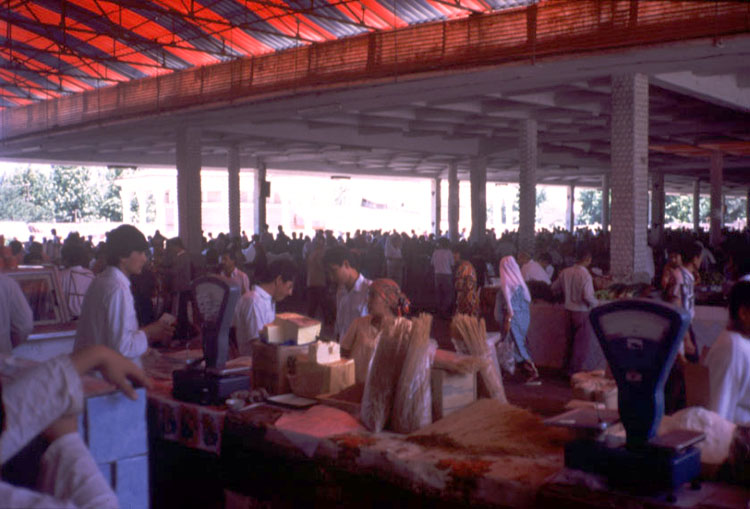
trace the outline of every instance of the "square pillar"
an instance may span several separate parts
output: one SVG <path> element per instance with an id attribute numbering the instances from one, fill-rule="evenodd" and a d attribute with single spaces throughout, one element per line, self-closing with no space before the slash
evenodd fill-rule
<path id="1" fill-rule="evenodd" d="M 664 232 L 665 210 L 665 189 L 664 174 L 661 172 L 651 172 L 651 227 L 654 238 L 661 242 Z"/>
<path id="2" fill-rule="evenodd" d="M 566 229 L 570 232 L 574 232 L 575 228 L 575 213 L 574 209 L 575 203 L 575 185 L 572 184 L 567 187 L 566 204 Z"/>
<path id="3" fill-rule="evenodd" d="M 602 216 L 601 219 L 602 231 L 606 233 L 609 229 L 610 215 L 609 211 L 610 207 L 610 178 L 608 174 L 604 174 L 602 177 L 602 207 L 601 212 Z"/>
<path id="4" fill-rule="evenodd" d="M 240 206 L 240 161 L 239 148 L 236 146 L 231 146 L 228 152 L 228 159 L 227 163 L 228 169 L 228 198 L 229 232 L 231 237 L 239 237 L 241 233 Z"/>
<path id="5" fill-rule="evenodd" d="M 449 186 L 448 209 L 449 231 L 449 240 L 452 242 L 458 242 L 459 204 L 459 186 L 457 174 L 457 162 L 451 162 L 449 166 L 448 175 Z"/>
<path id="6" fill-rule="evenodd" d="M 696 179 L 694 182 L 693 191 L 693 229 L 696 233 L 700 231 L 700 180 Z"/>
<path id="7" fill-rule="evenodd" d="M 256 166 L 256 178 L 254 190 L 254 206 L 255 214 L 254 221 L 255 233 L 260 235 L 263 231 L 267 221 L 266 210 L 267 199 L 269 195 L 270 186 L 266 179 L 267 173 L 265 163 L 259 160 Z"/>
<path id="8" fill-rule="evenodd" d="M 750 230 L 750 188 L 749 188 L 746 193 L 746 229 Z"/>
<path id="9" fill-rule="evenodd" d="M 487 166 L 487 157 L 478 157 L 471 160 L 470 176 L 471 192 L 472 225 L 470 238 L 473 243 L 479 243 L 485 238 L 487 209 L 486 198 Z"/>
<path id="10" fill-rule="evenodd" d="M 176 149 L 177 184 L 178 226 L 179 235 L 187 251 L 194 254 L 202 252 L 202 218 L 201 171 L 202 160 L 201 153 L 201 134 L 200 129 L 193 127 L 184 127 L 177 130 Z"/>
<path id="11" fill-rule="evenodd" d="M 537 130 L 537 120 L 522 120 L 519 125 L 519 212 L 518 245 L 519 249 L 533 256 L 535 247 L 535 242 L 536 180 L 536 173 L 538 161 Z"/>
<path id="12" fill-rule="evenodd" d="M 711 246 L 715 247 L 719 245 L 721 241 L 721 231 L 723 220 L 723 154 L 715 150 L 711 155 L 710 184 L 710 230 L 709 237 Z"/>
<path id="13" fill-rule="evenodd" d="M 649 85 L 647 75 L 631 73 L 612 75 L 612 100 L 611 145 L 612 170 L 610 176 L 612 190 L 610 252 L 610 261 L 611 273 L 617 277 L 628 278 L 635 272 L 642 271 L 647 265 L 648 164 Z"/>
<path id="14" fill-rule="evenodd" d="M 432 179 L 432 220 L 433 232 L 436 237 L 440 236 L 441 213 L 441 209 L 442 205 L 441 200 L 441 179 L 438 177 Z"/>

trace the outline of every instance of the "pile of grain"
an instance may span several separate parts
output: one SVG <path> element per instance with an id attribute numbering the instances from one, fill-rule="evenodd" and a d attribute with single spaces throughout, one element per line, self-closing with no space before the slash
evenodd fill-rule
<path id="1" fill-rule="evenodd" d="M 407 440 L 423 445 L 440 447 L 468 452 L 474 454 L 491 454 L 533 457 L 562 453 L 563 445 L 572 438 L 570 432 L 564 429 L 545 426 L 540 417 L 526 410 L 510 405 L 501 403 L 495 399 L 481 399 L 459 411 L 455 412 L 409 436 Z"/>

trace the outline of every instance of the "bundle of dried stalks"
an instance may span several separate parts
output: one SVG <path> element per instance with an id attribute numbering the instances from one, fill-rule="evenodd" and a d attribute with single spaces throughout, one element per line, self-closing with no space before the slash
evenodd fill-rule
<path id="1" fill-rule="evenodd" d="M 475 356 L 463 355 L 450 351 L 438 349 L 435 354 L 433 362 L 433 368 L 440 369 L 456 373 L 463 374 L 475 373 L 489 362 L 487 360 Z"/>
<path id="2" fill-rule="evenodd" d="M 382 431 L 390 417 L 395 391 L 404 360 L 411 326 L 411 322 L 405 318 L 398 318 L 394 322 L 385 324 L 380 339 L 374 353 L 371 365 L 367 375 L 362 399 L 361 418 L 364 425 L 370 430 L 376 432 Z"/>
<path id="3" fill-rule="evenodd" d="M 430 333 L 432 321 L 432 316 L 424 313 L 413 319 L 405 358 L 396 389 L 391 420 L 392 430 L 402 433 L 409 433 L 430 424 L 432 420 L 432 406 L 430 368 L 436 345 L 430 342 Z"/>
<path id="4" fill-rule="evenodd" d="M 528 411 L 511 405 L 503 404 L 493 399 L 481 399 L 459 411 L 455 412 L 409 436 L 407 440 L 427 446 L 433 446 L 464 451 L 474 454 L 497 454 L 527 457 L 536 457 L 552 454 L 561 454 L 565 443 L 573 437 L 568 430 L 544 425 L 540 417 Z"/>
<path id="5" fill-rule="evenodd" d="M 487 343 L 486 325 L 483 319 L 479 320 L 475 317 L 469 315 L 459 314 L 453 318 L 451 325 L 451 331 L 453 335 L 464 342 L 469 352 L 473 355 L 486 360 L 487 362 L 480 370 L 480 374 L 492 398 L 496 399 L 503 404 L 508 402 L 505 393 L 501 375 L 496 362 L 494 362 L 491 351 Z"/>

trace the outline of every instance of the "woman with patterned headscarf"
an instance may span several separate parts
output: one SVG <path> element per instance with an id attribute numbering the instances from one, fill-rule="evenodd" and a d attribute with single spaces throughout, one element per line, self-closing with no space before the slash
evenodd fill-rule
<path id="1" fill-rule="evenodd" d="M 409 301 L 403 293 L 396 282 L 390 279 L 378 279 L 373 281 L 369 289 L 368 302 L 368 314 L 353 321 L 341 340 L 341 348 L 344 356 L 355 359 L 356 381 L 364 383 L 366 379 L 372 357 L 376 348 L 380 333 L 386 323 L 404 315 L 409 311 Z"/>
<path id="2" fill-rule="evenodd" d="M 480 313 L 480 307 L 478 286 L 477 279 L 477 273 L 474 266 L 468 259 L 468 248 L 464 246 L 456 246 L 453 250 L 455 265 L 455 269 L 454 282 L 456 294 L 456 314 L 465 314 L 478 317 Z"/>
<path id="3" fill-rule="evenodd" d="M 531 358 L 526 341 L 526 335 L 530 321 L 530 308 L 531 296 L 515 259 L 511 256 L 505 256 L 499 262 L 500 288 L 496 296 L 495 317 L 501 325 L 502 335 L 505 341 L 511 341 L 514 345 L 514 356 L 522 371 L 528 378 L 527 383 L 538 383 L 539 377 L 538 372 Z"/>

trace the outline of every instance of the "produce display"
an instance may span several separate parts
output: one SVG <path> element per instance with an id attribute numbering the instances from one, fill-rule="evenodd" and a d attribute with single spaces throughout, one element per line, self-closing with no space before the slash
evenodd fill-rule
<path id="1" fill-rule="evenodd" d="M 607 301 L 632 298 L 642 298 L 649 297 L 654 290 L 654 288 L 650 285 L 642 283 L 628 285 L 619 283 L 615 283 L 604 289 L 599 290 L 594 293 L 598 301 Z"/>

